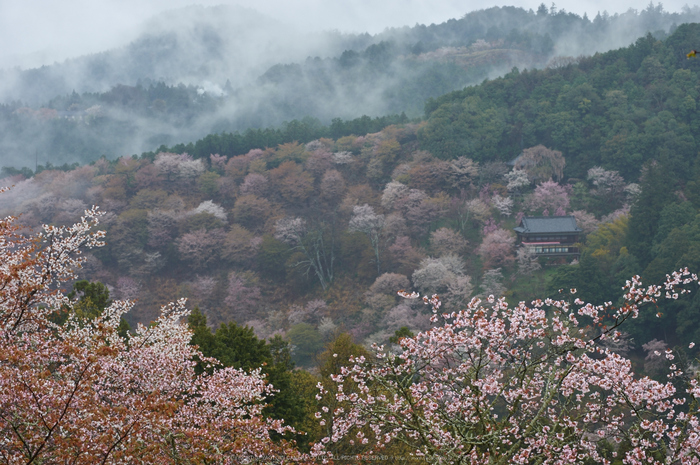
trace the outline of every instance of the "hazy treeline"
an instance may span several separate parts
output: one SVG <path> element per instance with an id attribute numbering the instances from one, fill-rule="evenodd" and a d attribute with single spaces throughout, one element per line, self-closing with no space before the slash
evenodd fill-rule
<path id="1" fill-rule="evenodd" d="M 376 116 L 405 113 L 410 119 L 421 115 L 426 100 L 508 72 L 514 67 L 525 69 L 561 66 L 581 55 L 629 44 L 629 39 L 652 31 L 659 39 L 681 23 L 697 19 L 698 11 L 689 8 L 680 13 L 665 13 L 660 5 L 618 15 L 599 14 L 593 20 L 542 6 L 536 11 L 507 7 L 477 11 L 441 24 L 390 29 L 378 35 L 310 34 L 288 28 L 252 11 L 227 7 L 206 8 L 196 7 L 172 11 L 153 20 L 141 37 L 123 48 L 30 70 L 2 70 L 4 106 L 0 112 L 0 155 L 3 165 L 19 167 L 36 158 L 40 164 L 86 163 L 103 155 L 111 158 L 189 142 L 209 134 L 243 132 L 250 128 L 280 127 L 282 123 L 311 117 L 328 126 L 335 117 L 348 121 L 363 115 Z"/>
<path id="2" fill-rule="evenodd" d="M 170 147 L 162 143 L 155 151 L 143 152 L 141 156 L 153 159 L 158 152 L 167 152 L 188 153 L 195 158 L 206 158 L 213 153 L 231 156 L 261 147 L 270 147 L 289 142 L 306 142 L 325 137 L 339 138 L 343 136 L 378 132 L 389 125 L 407 123 L 409 118 L 403 113 L 399 115 L 390 115 L 371 118 L 365 115 L 352 120 L 333 119 L 330 125 L 322 125 L 319 120 L 309 117 L 284 123 L 278 128 L 248 129 L 242 132 L 224 132 L 216 134 L 210 134 L 194 142 L 175 144 Z M 96 147 L 104 146 L 105 140 L 96 140 L 94 146 L 86 147 L 81 146 L 79 138 L 82 133 L 69 131 L 72 126 L 56 121 L 49 133 L 34 133 L 37 138 L 47 137 L 53 141 L 54 150 L 49 158 L 39 156 L 37 149 L 34 160 L 30 151 L 24 150 L 24 165 L 21 169 L 5 165 L 2 169 L 3 175 L 22 174 L 26 177 L 31 177 L 34 172 L 38 173 L 46 169 L 57 169 L 68 170 L 80 166 L 78 162 L 69 163 L 64 160 L 83 159 L 92 159 Z M 22 125 L 20 121 L 15 128 L 20 137 L 27 136 L 32 125 Z M 97 117 L 92 120 L 93 125 L 110 125 L 109 120 Z M 93 138 L 86 138 L 85 143 L 92 142 Z M 160 141 L 156 138 L 153 142 Z"/>

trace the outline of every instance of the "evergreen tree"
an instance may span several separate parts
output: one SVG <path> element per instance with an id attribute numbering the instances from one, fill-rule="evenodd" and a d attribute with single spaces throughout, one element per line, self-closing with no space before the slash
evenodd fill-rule
<path id="1" fill-rule="evenodd" d="M 636 256 L 642 266 L 646 266 L 653 258 L 651 253 L 653 242 L 658 230 L 661 211 L 665 206 L 674 200 L 674 188 L 676 183 L 672 174 L 659 162 L 653 161 L 646 164 L 640 185 L 641 191 L 639 197 L 632 207 L 628 235 L 630 252 Z"/>

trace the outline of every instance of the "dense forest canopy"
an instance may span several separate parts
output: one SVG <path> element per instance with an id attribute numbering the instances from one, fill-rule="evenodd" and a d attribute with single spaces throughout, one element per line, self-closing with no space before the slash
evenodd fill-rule
<path id="1" fill-rule="evenodd" d="M 506 161 L 516 156 L 523 148 L 539 143 L 563 151 L 568 161 L 567 174 L 580 179 L 591 166 L 598 165 L 617 170 L 626 178 L 636 178 L 644 162 L 663 156 L 686 178 L 697 151 L 695 137 L 698 120 L 695 105 L 698 65 L 695 61 L 687 59 L 686 54 L 698 39 L 698 28 L 696 24 L 681 25 L 666 41 L 659 41 L 649 35 L 640 39 L 630 47 L 577 60 L 577 65 L 568 64 L 560 68 L 520 72 L 516 69 L 506 76 L 431 100 L 426 106 L 428 123 L 420 136 L 423 148 L 441 158 L 451 158 L 456 151 L 478 159 L 499 159 Z"/>
<path id="2" fill-rule="evenodd" d="M 280 25 L 251 11 L 229 7 L 191 7 L 156 18 L 143 36 L 123 48 L 36 69 L 1 71 L 0 154 L 2 165 L 20 168 L 29 160 L 56 165 L 91 162 L 105 154 L 109 159 L 196 140 L 209 134 L 243 132 L 311 118 L 328 127 L 336 117 L 345 120 L 405 113 L 410 119 L 422 116 L 425 100 L 508 73 L 514 66 L 521 70 L 561 66 L 581 56 L 629 45 L 632 39 L 650 33 L 661 40 L 680 24 L 700 18 L 698 10 L 689 8 L 680 13 L 671 13 L 651 4 L 643 10 L 612 15 L 600 14 L 593 19 L 542 6 L 536 11 L 512 7 L 501 7 L 467 13 L 464 17 L 437 24 L 391 29 L 377 35 L 309 34 Z"/>

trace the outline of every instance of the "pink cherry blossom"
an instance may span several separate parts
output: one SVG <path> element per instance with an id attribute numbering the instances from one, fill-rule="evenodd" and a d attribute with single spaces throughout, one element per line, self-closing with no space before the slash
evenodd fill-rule
<path id="1" fill-rule="evenodd" d="M 322 395 L 333 391 L 339 408 L 318 415 L 330 427 L 328 436 L 313 446 L 313 455 L 326 459 L 333 443 L 362 434 L 373 454 L 378 454 L 388 445 L 399 441 L 414 451 L 413 455 L 430 463 L 534 463 L 552 464 L 591 463 L 610 464 L 616 453 L 623 464 L 700 464 L 700 387 L 696 379 L 685 377 L 675 364 L 670 367 L 672 380 L 660 382 L 634 374 L 631 362 L 598 342 L 622 337 L 618 328 L 631 318 L 636 318 L 640 307 L 672 293 L 683 294 L 698 284 L 698 277 L 686 269 L 671 274 L 663 285 L 644 287 L 637 276 L 624 287 L 624 304 L 616 308 L 609 302 L 602 305 L 547 299 L 511 306 L 503 299 L 472 300 L 462 311 L 443 313 L 439 296 L 422 298 L 433 310 L 433 328 L 411 337 L 400 338 L 398 353 L 374 345 L 374 358 L 358 357 L 333 378 L 334 386 L 319 386 Z M 602 440 L 614 445 L 624 442 L 630 447 L 605 451 Z M 398 294 L 409 299 L 419 296 L 402 291 Z M 584 327 L 577 320 L 585 319 L 592 324 Z M 666 358 L 672 359 L 672 351 L 666 351 Z"/>
<path id="2" fill-rule="evenodd" d="M 72 311 L 72 304 L 60 290 L 61 283 L 75 278 L 74 272 L 84 260 L 79 249 L 101 246 L 104 235 L 101 231 L 91 232 L 101 214 L 94 207 L 86 211 L 79 223 L 69 227 L 44 226 L 42 232 L 30 237 L 20 235 L 14 217 L 0 219 L 0 456 L 3 463 L 127 464 L 132 463 L 201 463 L 204 458 L 213 463 L 229 464 L 260 460 L 264 455 L 299 459 L 299 454 L 287 444 L 270 440 L 270 431 L 284 432 L 290 430 L 280 422 L 262 418 L 263 398 L 273 390 L 258 370 L 248 373 L 230 368 L 212 370 L 196 376 L 194 359 L 213 367 L 218 363 L 203 356 L 195 346 L 190 345 L 191 333 L 182 320 L 188 313 L 183 300 L 164 306 L 158 319 L 149 326 L 140 326 L 124 338 L 116 332 L 122 315 L 130 309 L 131 302 L 116 301 L 91 321 Z M 61 326 L 55 323 L 56 312 L 67 312 L 67 320 Z"/>

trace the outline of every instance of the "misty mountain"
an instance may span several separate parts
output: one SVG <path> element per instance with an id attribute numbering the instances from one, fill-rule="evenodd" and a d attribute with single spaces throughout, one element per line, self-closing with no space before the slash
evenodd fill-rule
<path id="1" fill-rule="evenodd" d="M 198 85 L 213 93 L 222 93 L 222 87 L 227 80 L 237 87 L 248 84 L 276 62 L 304 60 L 309 55 L 339 54 L 346 48 L 354 46 L 355 38 L 346 44 L 340 33 L 308 34 L 252 10 L 236 6 L 201 7 L 193 6 L 166 12 L 143 24 L 143 31 L 137 39 L 121 48 L 68 60 L 49 66 L 26 70 L 15 69 L 1 71 L 0 101 L 19 100 L 33 106 L 44 104 L 54 97 L 72 92 L 106 92 L 117 84 L 134 85 L 140 80 L 147 79 L 173 84 Z"/>
<path id="2" fill-rule="evenodd" d="M 508 73 L 512 68 L 527 69 L 561 66 L 580 56 L 626 45 L 649 31 L 661 39 L 682 22 L 700 19 L 700 8 L 686 9 L 681 13 L 669 13 L 651 4 L 644 10 L 615 15 L 600 14 L 592 20 L 542 5 L 536 12 L 513 7 L 493 8 L 472 12 L 441 24 L 388 29 L 380 34 L 307 33 L 242 7 L 190 7 L 162 14 L 146 24 L 140 37 L 124 47 L 32 70 L 6 70 L 1 73 L 0 105 L 0 159 L 3 165 L 19 166 L 35 159 L 56 164 L 91 161 L 104 154 L 109 158 L 152 150 L 161 145 L 192 141 L 211 133 L 242 132 L 249 128 L 273 127 L 309 116 L 327 126 L 332 120 L 405 113 L 412 118 L 421 117 L 426 100 Z"/>
<path id="3" fill-rule="evenodd" d="M 481 39 L 492 44 L 506 42 L 521 50 L 530 49 L 550 55 L 587 55 L 628 45 L 635 39 L 649 32 L 667 32 L 678 24 L 700 20 L 700 10 L 697 6 L 679 13 L 664 12 L 662 7 L 651 4 L 644 10 L 612 15 L 600 14 L 593 20 L 541 5 L 537 12 L 513 7 L 498 7 L 467 13 L 463 18 L 450 20 L 445 23 L 388 29 L 380 34 L 307 33 L 289 24 L 284 24 L 252 10 L 236 6 L 201 7 L 193 6 L 163 13 L 146 22 L 139 38 L 121 48 L 28 70 L 0 70 L 0 102 L 21 101 L 32 106 L 42 105 L 54 97 L 72 92 L 106 92 L 117 84 L 134 85 L 145 79 L 163 82 L 168 85 L 182 84 L 199 86 L 208 92 L 221 95 L 227 82 L 235 89 L 244 89 L 277 64 L 303 64 L 307 58 L 342 58 L 344 52 L 362 52 L 371 46 L 386 42 L 395 44 L 392 56 L 423 55 L 440 50 L 441 57 L 451 49 L 467 47 Z M 540 57 L 526 57 L 515 61 L 525 67 L 541 66 Z"/>

